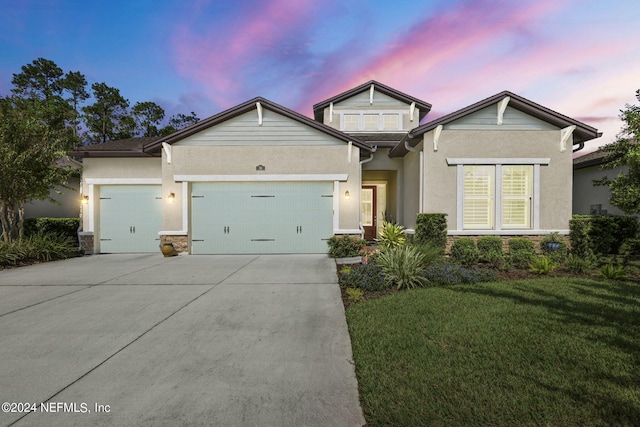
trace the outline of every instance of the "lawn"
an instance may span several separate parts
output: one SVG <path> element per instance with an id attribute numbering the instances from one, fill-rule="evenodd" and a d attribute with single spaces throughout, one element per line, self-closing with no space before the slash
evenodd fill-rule
<path id="1" fill-rule="evenodd" d="M 611 282 L 573 278 L 544 278 L 527 280 L 429 288 L 407 291 L 349 306 L 346 312 L 364 412 L 369 426 L 461 426 L 466 425 L 517 426 L 534 425 L 569 426 L 640 425 L 640 284 L 628 282 Z"/>

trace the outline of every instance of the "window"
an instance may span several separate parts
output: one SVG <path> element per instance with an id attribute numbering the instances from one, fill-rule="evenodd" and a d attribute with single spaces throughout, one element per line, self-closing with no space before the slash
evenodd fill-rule
<path id="1" fill-rule="evenodd" d="M 462 224 L 464 229 L 532 229 L 533 180 L 534 172 L 534 165 L 460 165 L 462 169 Z"/>
<path id="2" fill-rule="evenodd" d="M 378 130 L 379 116 L 379 115 L 364 114 L 364 130 Z"/>
<path id="3" fill-rule="evenodd" d="M 345 114 L 344 117 L 344 130 L 349 131 L 355 131 L 359 130 L 359 121 L 360 115 L 354 114 Z"/>
<path id="4" fill-rule="evenodd" d="M 398 130 L 399 128 L 399 124 L 398 115 L 393 114 L 393 115 L 388 114 L 384 114 L 383 117 L 383 129 L 386 130 Z"/>

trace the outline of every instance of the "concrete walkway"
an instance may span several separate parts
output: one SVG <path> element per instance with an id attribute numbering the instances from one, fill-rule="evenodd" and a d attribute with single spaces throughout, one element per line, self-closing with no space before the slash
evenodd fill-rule
<path id="1" fill-rule="evenodd" d="M 0 402 L 36 403 L 37 413 L 0 413 L 0 425 L 75 425 L 356 426 L 365 424 L 359 404 L 349 337 L 332 259 L 316 255 L 228 256 L 186 256 L 167 258 L 154 254 L 137 255 L 97 255 L 16 269 L 0 271 Z"/>

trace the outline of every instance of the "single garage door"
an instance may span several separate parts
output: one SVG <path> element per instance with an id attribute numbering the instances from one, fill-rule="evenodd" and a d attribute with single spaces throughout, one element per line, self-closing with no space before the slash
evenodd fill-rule
<path id="1" fill-rule="evenodd" d="M 224 183 L 193 183 L 191 196 L 192 228 L 192 254 L 251 254 L 274 253 L 324 253 L 328 250 L 326 241 L 333 235 L 333 182 L 228 182 Z"/>
<path id="2" fill-rule="evenodd" d="M 109 253 L 159 252 L 159 237 L 158 233 L 161 229 L 161 216 L 162 198 L 160 185 L 102 185 L 100 189 L 99 225 L 100 229 L 100 253 Z"/>

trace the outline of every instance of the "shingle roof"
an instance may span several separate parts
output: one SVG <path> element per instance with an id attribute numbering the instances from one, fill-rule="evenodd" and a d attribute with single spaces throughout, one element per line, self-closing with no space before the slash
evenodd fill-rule
<path id="1" fill-rule="evenodd" d="M 600 151 L 595 151 L 573 159 L 573 165 L 574 169 L 579 169 L 603 164 L 605 161 L 605 159 L 609 153 Z"/>
<path id="2" fill-rule="evenodd" d="M 419 120 L 422 120 L 427 113 L 431 110 L 432 105 L 424 101 L 399 91 L 374 80 L 370 80 L 370 81 L 325 100 L 318 103 L 313 106 L 315 120 L 322 122 L 323 120 L 323 112 L 324 108 L 328 107 L 332 102 L 335 103 L 351 97 L 357 94 L 370 89 L 371 85 L 374 85 L 375 89 L 380 92 L 399 100 L 410 104 L 415 102 L 420 111 Z"/>
<path id="3" fill-rule="evenodd" d="M 119 140 L 102 143 L 93 144 L 77 148 L 71 155 L 81 157 L 118 157 L 141 156 L 148 156 L 149 154 L 144 153 L 143 150 L 144 145 L 159 139 L 161 137 L 136 137 Z"/>

